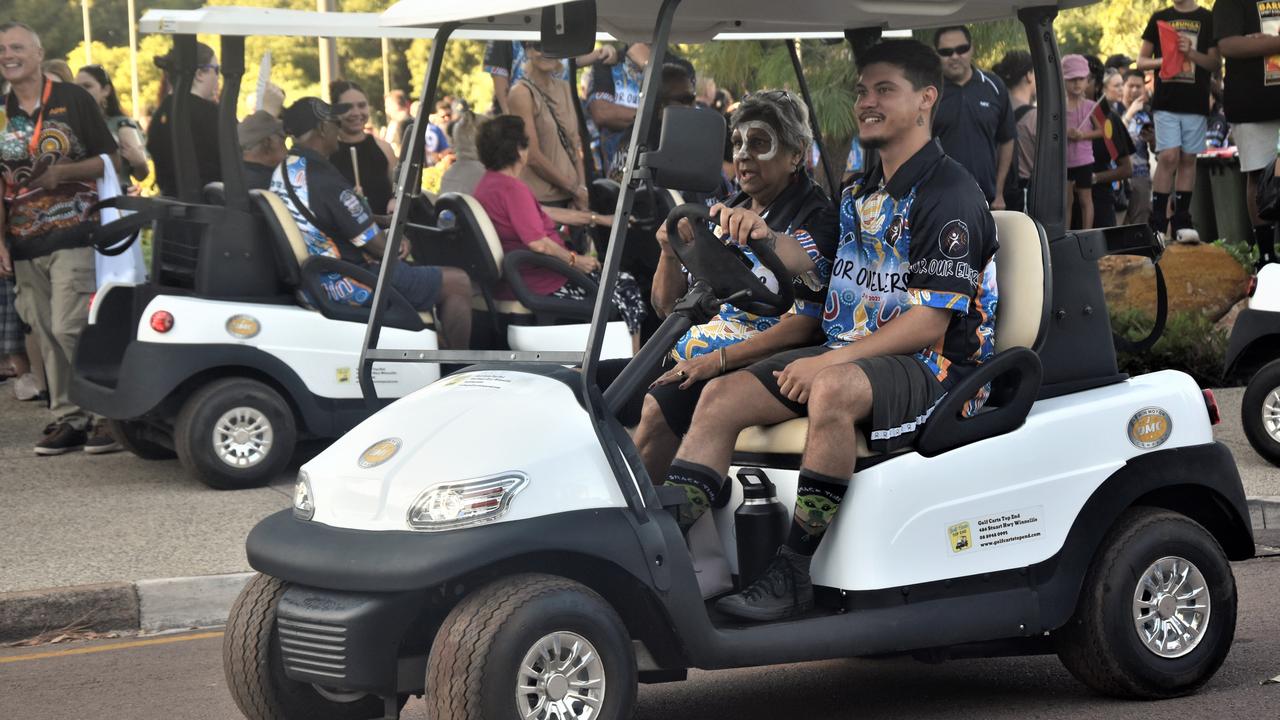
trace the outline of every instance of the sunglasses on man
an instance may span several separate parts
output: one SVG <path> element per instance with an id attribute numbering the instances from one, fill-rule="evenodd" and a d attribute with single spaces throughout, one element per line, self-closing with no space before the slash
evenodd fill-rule
<path id="1" fill-rule="evenodd" d="M 936 51 L 939 56 L 943 58 L 948 58 L 954 55 L 964 55 L 970 52 L 971 48 L 971 44 L 963 44 L 952 48 L 938 48 Z"/>

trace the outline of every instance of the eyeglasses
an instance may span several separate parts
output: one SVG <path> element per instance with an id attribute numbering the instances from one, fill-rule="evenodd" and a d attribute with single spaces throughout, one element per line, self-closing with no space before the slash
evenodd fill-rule
<path id="1" fill-rule="evenodd" d="M 963 44 L 952 48 L 938 48 L 936 51 L 939 56 L 943 58 L 948 58 L 954 55 L 964 55 L 969 53 L 971 49 L 971 44 Z"/>
<path id="2" fill-rule="evenodd" d="M 205 64 L 197 65 L 196 68 L 198 70 L 206 70 L 206 69 L 214 71 L 216 74 L 220 69 L 220 65 L 215 63 L 211 64 Z"/>

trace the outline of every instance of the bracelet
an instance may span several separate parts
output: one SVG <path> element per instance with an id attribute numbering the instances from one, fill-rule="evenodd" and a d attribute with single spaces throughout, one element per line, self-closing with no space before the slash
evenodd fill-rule
<path id="1" fill-rule="evenodd" d="M 718 352 L 720 361 L 720 374 L 723 375 L 727 372 L 727 362 L 726 347 L 720 347 Z"/>
<path id="2" fill-rule="evenodd" d="M 576 262 L 577 254 L 571 250 L 570 253 L 569 266 L 572 268 L 576 266 Z"/>
<path id="3" fill-rule="evenodd" d="M 597 216 L 594 212 L 590 214 L 589 224 L 591 225 L 595 225 L 597 220 Z"/>

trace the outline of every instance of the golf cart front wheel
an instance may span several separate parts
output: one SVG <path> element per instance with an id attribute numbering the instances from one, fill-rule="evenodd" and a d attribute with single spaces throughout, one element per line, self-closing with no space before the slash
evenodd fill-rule
<path id="1" fill-rule="evenodd" d="M 430 717 L 463 720 L 518 717 L 533 720 L 614 720 L 631 716 L 637 692 L 637 672 L 629 635 L 620 617 L 602 597 L 580 583 L 556 576 L 528 574 L 503 579 L 474 591 L 450 612 L 436 635 L 428 662 L 426 693 Z"/>
<path id="2" fill-rule="evenodd" d="M 111 434 L 127 451 L 144 460 L 163 460 L 175 458 L 176 454 L 172 449 L 148 439 L 146 426 L 141 421 L 108 420 L 107 424 Z"/>
<path id="3" fill-rule="evenodd" d="M 1242 400 L 1241 411 L 1242 425 L 1246 436 L 1255 451 L 1273 465 L 1280 465 L 1280 361 L 1273 361 L 1258 371 L 1248 383 Z"/>
<path id="4" fill-rule="evenodd" d="M 251 578 L 230 611 L 223 641 L 223 666 L 228 687 L 238 708 L 250 720 L 364 720 L 383 716 L 384 705 L 380 698 L 362 693 L 344 693 L 293 680 L 286 675 L 281 654 L 276 626 L 276 608 L 280 598 L 289 587 L 286 583 L 276 578 L 258 574 Z"/>
<path id="5" fill-rule="evenodd" d="M 296 424 L 292 409 L 275 389 L 259 381 L 247 378 L 224 378 L 212 382 L 193 393 L 186 401 L 178 417 L 174 433 L 175 449 L 184 466 L 206 484 L 216 489 L 241 489 L 265 485 L 280 474 L 290 460 L 296 441 Z"/>
<path id="6" fill-rule="evenodd" d="M 1077 679 L 1100 693 L 1123 698 L 1160 699 L 1184 695 L 1195 691 L 1212 677 L 1227 656 L 1234 636 L 1237 602 L 1235 583 L 1228 560 L 1219 544 L 1202 526 L 1184 515 L 1156 508 L 1135 507 L 1126 512 L 1106 536 L 1087 574 L 1076 609 L 1068 624 L 1055 633 L 1060 660 Z"/>

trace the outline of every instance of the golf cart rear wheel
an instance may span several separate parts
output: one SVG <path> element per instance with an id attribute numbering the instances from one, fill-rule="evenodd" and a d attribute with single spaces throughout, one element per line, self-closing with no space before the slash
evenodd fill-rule
<path id="1" fill-rule="evenodd" d="M 186 401 L 177 419 L 174 436 L 177 453 L 184 466 L 206 484 L 217 489 L 237 489 L 263 486 L 278 476 L 290 460 L 296 442 L 296 425 L 292 409 L 276 390 L 261 382 L 246 378 L 225 378 L 212 382 L 193 393 Z"/>
<path id="2" fill-rule="evenodd" d="M 1231 646 L 1236 622 L 1237 591 L 1229 563 L 1219 544 L 1201 525 L 1181 514 L 1150 507 L 1134 507 L 1121 516 L 1102 543 L 1086 576 L 1074 616 L 1056 635 L 1059 658 L 1077 679 L 1100 693 L 1125 698 L 1160 699 L 1190 694 L 1210 679 L 1222 664 Z"/>
<path id="3" fill-rule="evenodd" d="M 108 420 L 107 422 L 110 433 L 127 451 L 144 460 L 162 460 L 171 459 L 176 456 L 175 451 L 170 448 L 146 439 L 145 434 L 145 426 L 140 421 Z"/>
<path id="4" fill-rule="evenodd" d="M 527 574 L 503 579 L 474 591 L 450 612 L 436 635 L 428 662 L 426 693 L 430 717 L 460 720 L 519 717 L 531 720 L 614 720 L 631 717 L 637 692 L 637 672 L 629 635 L 620 617 L 600 595 L 573 580 L 547 575 Z"/>
<path id="5" fill-rule="evenodd" d="M 382 716 L 384 707 L 380 698 L 362 693 L 353 694 L 323 689 L 287 678 L 281 656 L 275 623 L 277 603 L 288 587 L 286 583 L 273 577 L 257 574 L 251 578 L 230 611 L 223 642 L 223 666 L 228 687 L 240 711 L 250 720 L 364 720 Z"/>
<path id="6" fill-rule="evenodd" d="M 1241 412 L 1242 425 L 1247 438 L 1256 452 L 1273 465 L 1280 465 L 1280 361 L 1273 361 L 1259 370 L 1249 382 L 1242 399 Z"/>

